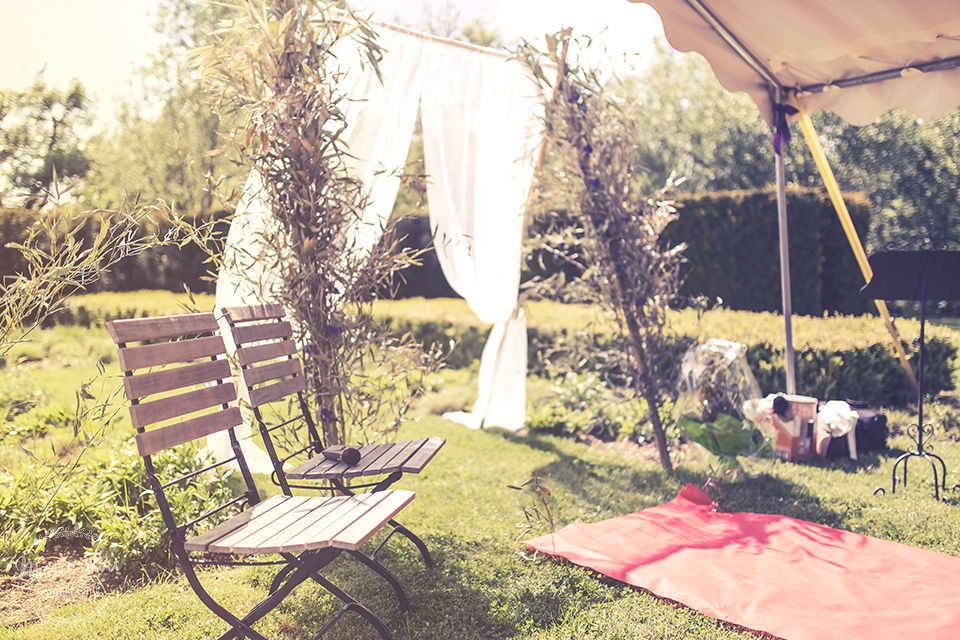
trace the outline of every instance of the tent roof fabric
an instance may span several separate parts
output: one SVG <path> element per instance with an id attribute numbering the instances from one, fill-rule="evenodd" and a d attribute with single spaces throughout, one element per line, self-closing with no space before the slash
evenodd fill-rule
<path id="1" fill-rule="evenodd" d="M 717 512 L 710 498 L 689 484 L 672 502 L 593 524 L 571 524 L 556 532 L 523 542 L 540 553 L 557 556 L 732 624 L 794 640 L 847 640 L 854 637 L 886 640 L 956 638 L 960 627 L 960 589 L 956 589 L 960 558 L 773 514 Z"/>
<path id="2" fill-rule="evenodd" d="M 782 88 L 799 91 L 810 111 L 829 109 L 855 125 L 866 124 L 892 108 L 905 107 L 921 118 L 936 119 L 945 116 L 960 104 L 960 66 L 960 26 L 960 2 L 953 0 L 723 0 L 629 0 L 651 5 L 661 17 L 668 42 L 679 52 L 698 51 L 708 60 L 721 84 L 730 91 L 745 91 L 755 100 L 768 124 L 774 122 L 770 83 L 737 52 L 709 23 L 711 17 L 727 29 L 734 40 L 773 77 Z M 873 74 L 886 74 L 892 77 L 883 81 L 844 87 L 845 81 Z"/>

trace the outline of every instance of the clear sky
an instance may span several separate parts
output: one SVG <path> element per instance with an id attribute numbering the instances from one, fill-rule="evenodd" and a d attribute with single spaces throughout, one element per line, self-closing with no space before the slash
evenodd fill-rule
<path id="1" fill-rule="evenodd" d="M 132 73 L 155 48 L 160 37 L 154 30 L 158 0 L 0 0 L 0 88 L 21 88 L 30 84 L 38 72 L 45 67 L 44 77 L 48 84 L 63 87 L 73 78 L 79 79 L 99 102 L 100 119 L 108 119 L 115 99 L 129 94 L 128 86 Z M 463 21 L 481 15 L 511 40 L 520 35 L 532 40 L 567 26 L 573 27 L 576 33 L 600 37 L 615 59 L 622 59 L 623 53 L 642 54 L 648 52 L 653 35 L 663 33 L 659 19 L 650 6 L 619 0 L 453 0 Z M 390 22 L 397 16 L 414 23 L 420 18 L 425 3 L 438 11 L 447 0 L 353 0 L 354 7 L 373 11 L 376 19 Z"/>

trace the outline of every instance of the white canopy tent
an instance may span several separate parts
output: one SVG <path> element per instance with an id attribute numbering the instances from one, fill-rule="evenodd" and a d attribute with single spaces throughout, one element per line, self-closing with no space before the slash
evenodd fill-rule
<path id="1" fill-rule="evenodd" d="M 661 17 L 668 42 L 680 52 L 696 51 L 707 59 L 720 83 L 730 92 L 744 91 L 753 98 L 766 121 L 782 132 L 791 113 L 799 116 L 807 139 L 867 280 L 871 277 L 870 269 L 805 110 L 831 110 L 851 123 L 859 126 L 896 107 L 906 108 L 924 119 L 942 118 L 960 105 L 960 3 L 956 0 L 702 0 L 628 0 L 651 5 Z M 787 392 L 795 393 L 784 180 L 783 158 L 777 154 L 778 202 L 787 363 Z M 913 377 L 882 301 L 877 302 L 909 373 Z"/>
<path id="2" fill-rule="evenodd" d="M 459 412 L 448 416 L 473 428 L 494 425 L 517 431 L 525 422 L 526 321 L 518 302 L 524 212 L 540 144 L 539 117 L 544 102 L 538 86 L 521 62 L 508 60 L 508 54 L 373 22 L 384 51 L 381 83 L 370 68 L 349 64 L 356 56 L 345 50 L 335 62 L 348 73 L 341 87 L 347 128 L 340 137 L 353 157 L 348 163 L 352 174 L 363 181 L 371 202 L 353 232 L 358 250 L 367 251 L 374 246 L 393 208 L 400 184 L 396 171 L 404 166 L 414 130 L 418 108 L 422 110 L 423 136 L 431 221 L 438 257 L 448 281 L 483 321 L 494 325 L 481 359 L 478 399 L 471 413 Z M 255 172 L 248 180 L 230 230 L 216 290 L 216 308 L 276 300 L 278 278 L 263 263 L 265 233 L 272 223 L 268 205 L 259 198 L 259 178 Z M 247 461 L 255 472 L 269 472 L 269 461 L 263 452 L 249 447 L 250 420 L 237 432 L 248 450 Z M 208 438 L 208 445 L 217 460 L 230 456 L 226 439 Z"/>

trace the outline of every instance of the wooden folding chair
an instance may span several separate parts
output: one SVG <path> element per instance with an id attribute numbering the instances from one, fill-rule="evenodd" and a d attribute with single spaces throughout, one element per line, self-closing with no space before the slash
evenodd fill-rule
<path id="1" fill-rule="evenodd" d="M 273 481 L 288 495 L 292 495 L 292 489 L 329 490 L 348 495 L 361 488 L 376 493 L 386 489 L 406 473 L 419 473 L 445 443 L 445 439 L 436 437 L 359 447 L 360 461 L 353 465 L 344 464 L 328 454 L 343 450 L 343 445 L 332 446 L 325 449 L 304 395 L 307 386 L 297 348 L 282 304 L 222 308 L 222 312 L 231 330 L 237 350 L 237 359 L 261 435 L 274 467 Z M 273 432 L 299 421 L 304 425 L 308 442 L 287 449 L 282 457 L 278 451 Z M 389 524 L 394 528 L 371 555 L 375 561 L 377 553 L 395 532 L 412 541 L 419 550 L 427 567 L 434 564 L 424 541 L 391 518 Z M 285 399 L 294 404 L 293 416 L 269 425 L 263 410 L 266 405 Z M 368 484 L 348 486 L 348 480 L 360 477 L 386 476 Z M 288 471 L 284 468 L 294 457 L 308 455 L 303 463 Z M 330 484 L 291 484 L 291 480 L 326 481 Z"/>
<path id="2" fill-rule="evenodd" d="M 319 638 L 349 610 L 358 613 L 373 626 L 384 640 L 392 637 L 379 617 L 318 573 L 344 550 L 383 577 L 393 586 L 405 609 L 407 601 L 396 578 L 358 548 L 414 498 L 413 492 L 401 491 L 330 497 L 274 496 L 261 501 L 233 428 L 241 423 L 241 413 L 236 404 L 236 391 L 215 316 L 211 312 L 152 318 L 119 320 L 108 323 L 109 332 L 119 347 L 119 360 L 139 451 L 164 521 L 170 533 L 172 550 L 187 580 L 203 604 L 231 626 L 220 638 L 246 637 L 265 640 L 252 626 L 303 582 L 311 578 L 339 599 L 344 605 L 314 638 Z M 213 599 L 198 579 L 196 567 L 206 565 L 279 565 L 267 597 L 241 618 L 231 613 Z M 166 493 L 181 482 L 198 482 L 202 474 L 233 461 L 239 467 L 246 489 L 241 495 L 189 522 L 179 522 Z M 159 479 L 150 458 L 160 451 L 226 430 L 234 452 L 234 457 L 176 479 Z M 225 517 L 228 509 L 245 507 L 240 513 L 216 525 L 209 524 Z M 188 539 L 188 533 L 205 527 L 205 531 Z M 256 560 L 256 556 L 277 554 L 271 559 Z"/>

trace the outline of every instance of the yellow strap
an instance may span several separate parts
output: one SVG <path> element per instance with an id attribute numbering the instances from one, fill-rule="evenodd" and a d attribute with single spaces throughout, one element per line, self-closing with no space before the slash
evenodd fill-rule
<path id="1" fill-rule="evenodd" d="M 809 148 L 825 184 L 829 196 L 835 208 L 843 228 L 863 274 L 865 282 L 869 283 L 872 278 L 872 270 L 848 211 L 837 182 L 823 150 L 804 103 L 799 96 L 793 95 L 792 98 L 795 105 L 799 110 L 799 122 Z M 874 300 L 887 329 L 894 341 L 894 347 L 900 361 L 915 389 L 919 388 L 918 383 L 905 353 L 902 343 L 884 300 Z"/>

